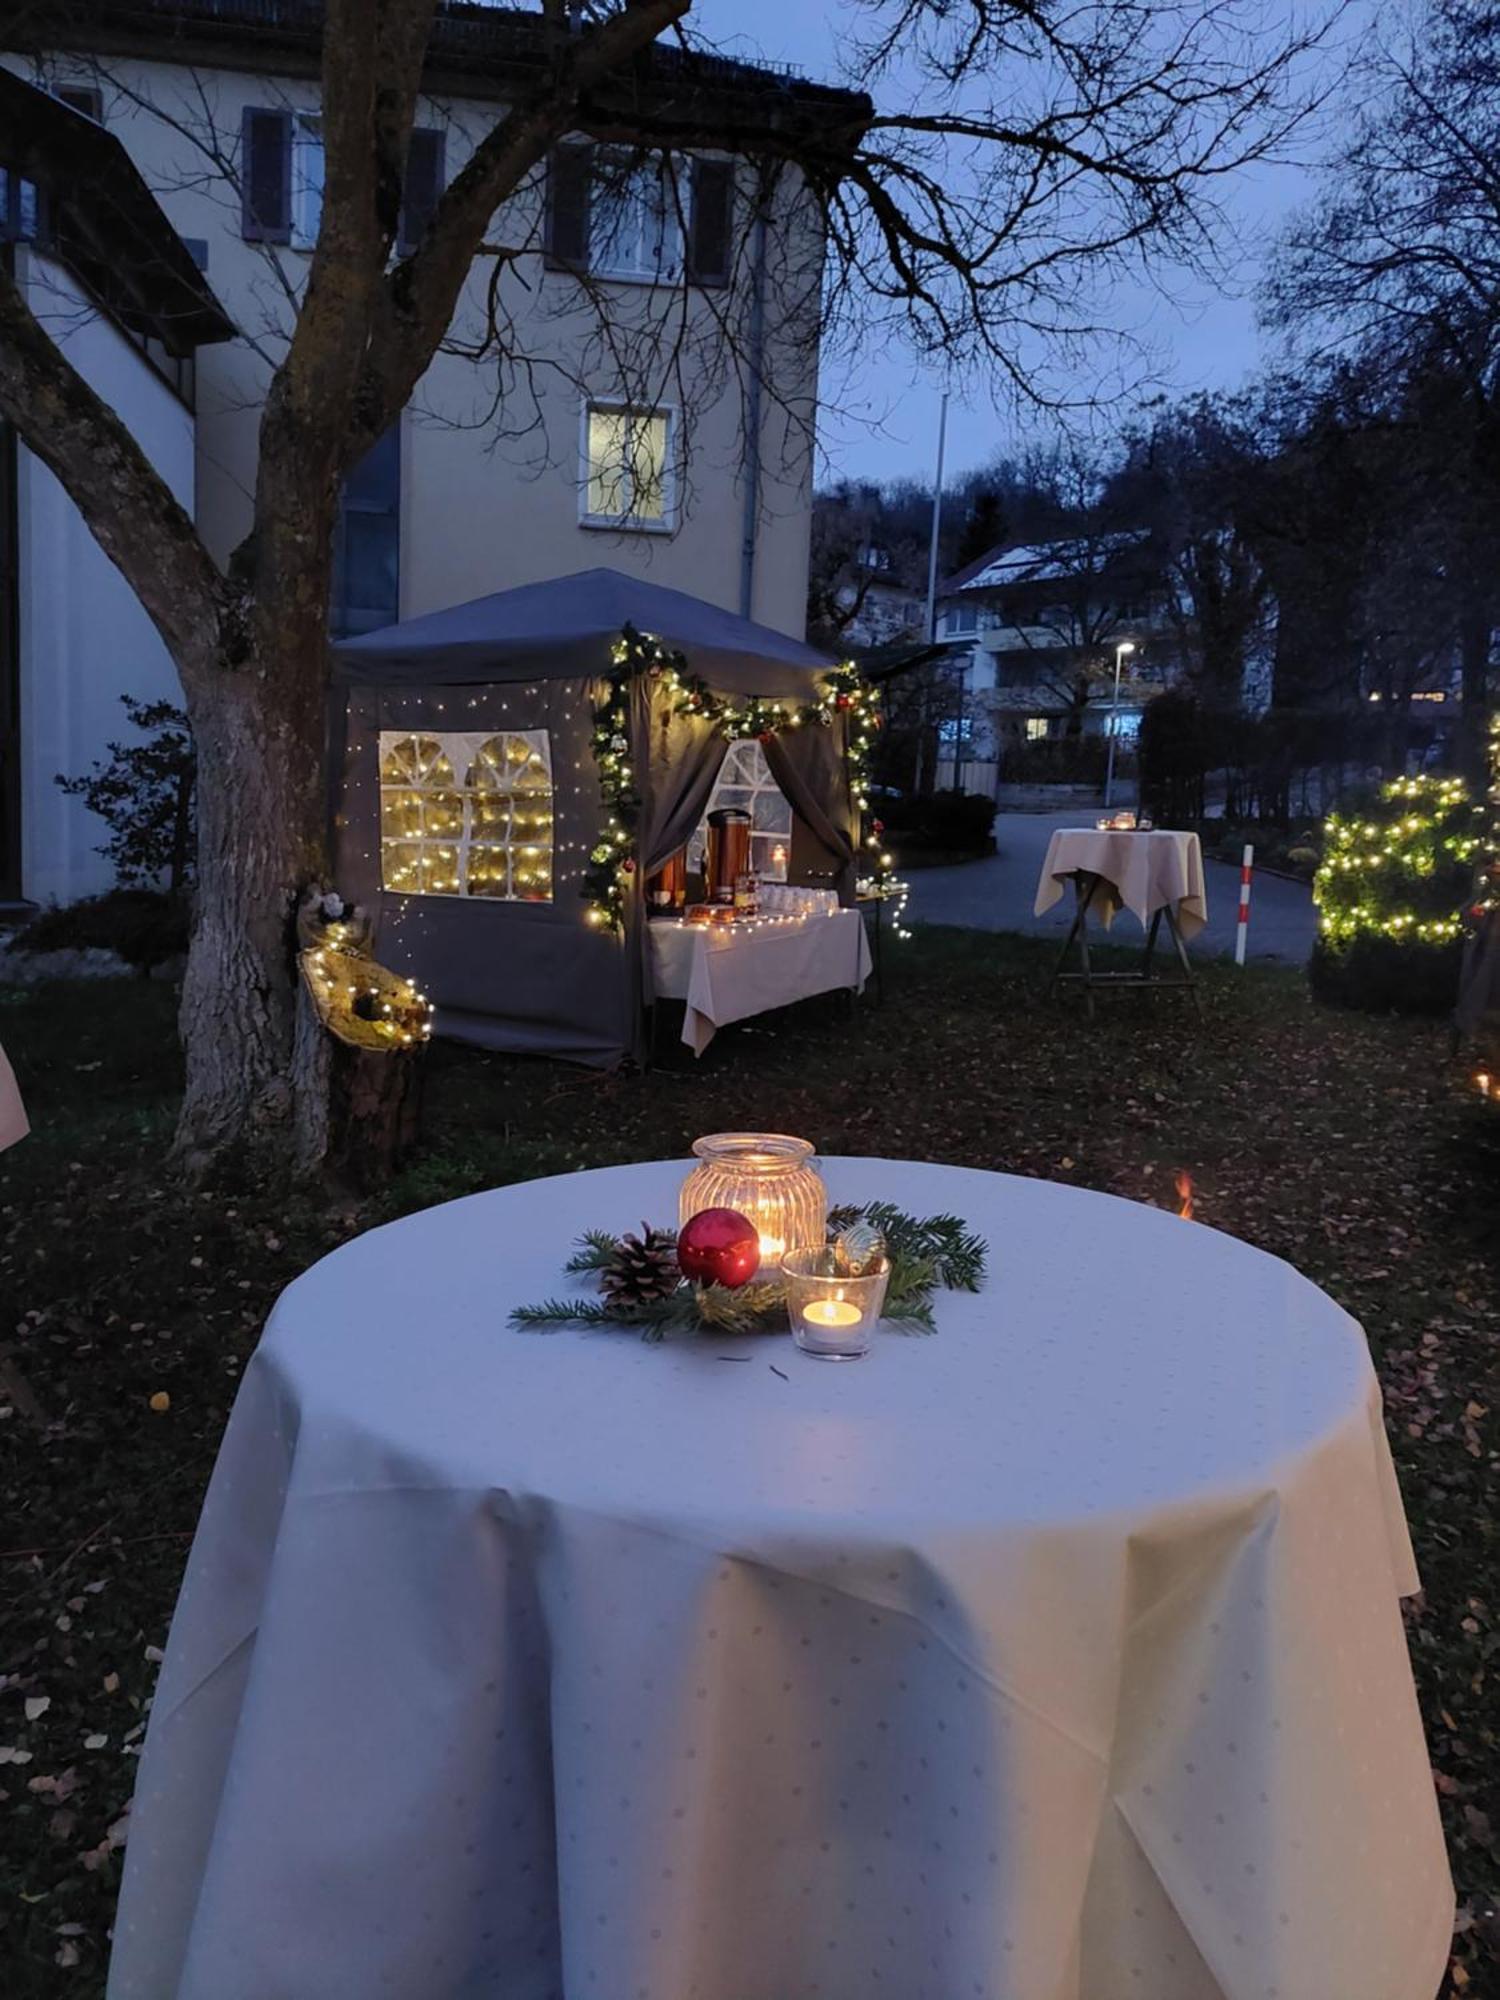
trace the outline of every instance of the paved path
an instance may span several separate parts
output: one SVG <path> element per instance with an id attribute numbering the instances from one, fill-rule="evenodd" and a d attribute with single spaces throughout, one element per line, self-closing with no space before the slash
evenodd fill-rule
<path id="1" fill-rule="evenodd" d="M 1093 822 L 1075 807 L 1065 813 L 1001 814 L 995 821 L 996 856 L 956 867 L 910 871 L 911 897 L 907 913 L 915 920 L 971 928 L 1055 936 L 1060 948 L 1073 916 L 1072 899 L 1067 895 L 1039 919 L 1031 911 L 1047 844 L 1054 829 Z M 1249 957 L 1264 961 L 1301 964 L 1307 960 L 1316 932 L 1316 916 L 1308 886 L 1258 872 L 1254 878 L 1248 942 Z M 1238 899 L 1238 868 L 1205 859 L 1210 921 L 1190 948 L 1209 955 L 1232 952 Z M 1122 943 L 1134 942 L 1141 932 L 1128 912 L 1115 919 L 1114 935 Z"/>

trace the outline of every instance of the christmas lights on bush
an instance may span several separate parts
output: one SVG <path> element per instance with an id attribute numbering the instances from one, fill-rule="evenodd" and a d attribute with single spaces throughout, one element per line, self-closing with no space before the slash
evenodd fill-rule
<path id="1" fill-rule="evenodd" d="M 1390 781 L 1380 787 L 1377 801 L 1355 814 L 1331 813 L 1324 821 L 1324 859 L 1314 878 L 1314 899 L 1320 911 L 1320 933 L 1329 946 L 1345 947 L 1364 934 L 1404 945 L 1447 946 L 1462 936 L 1468 878 L 1484 840 L 1485 807 L 1475 802 L 1462 778 L 1421 774 Z"/>

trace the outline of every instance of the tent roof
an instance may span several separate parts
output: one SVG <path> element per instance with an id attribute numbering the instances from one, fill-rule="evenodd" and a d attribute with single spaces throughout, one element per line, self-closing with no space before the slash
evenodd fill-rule
<path id="1" fill-rule="evenodd" d="M 455 684 L 596 675 L 609 669 L 609 646 L 627 624 L 685 653 L 691 670 L 723 692 L 764 696 L 808 695 L 830 660 L 807 644 L 672 589 L 601 567 L 544 582 L 525 585 L 340 642 L 334 648 L 336 681 L 359 684 Z"/>

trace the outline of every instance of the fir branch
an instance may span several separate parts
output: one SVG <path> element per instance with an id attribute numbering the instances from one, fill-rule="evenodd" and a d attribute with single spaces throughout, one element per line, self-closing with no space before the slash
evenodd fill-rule
<path id="1" fill-rule="evenodd" d="M 578 1240 L 580 1247 L 564 1266 L 566 1273 L 574 1274 L 605 1269 L 614 1261 L 618 1247 L 618 1239 L 613 1235 L 603 1230 L 586 1230 Z"/>

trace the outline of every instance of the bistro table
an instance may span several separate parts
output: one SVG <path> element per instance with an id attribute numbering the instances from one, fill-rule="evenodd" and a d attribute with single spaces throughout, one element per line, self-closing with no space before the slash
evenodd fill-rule
<path id="1" fill-rule="evenodd" d="M 1033 910 L 1039 917 L 1057 902 L 1070 879 L 1075 889 L 1075 917 L 1049 984 L 1049 993 L 1061 980 L 1083 983 L 1088 1014 L 1093 1015 L 1093 988 L 1101 984 L 1187 987 L 1201 1014 L 1201 1001 L 1184 941 L 1206 926 L 1207 902 L 1201 847 L 1198 834 L 1165 830 L 1069 828 L 1054 831 L 1042 865 Z M 1126 971 L 1094 971 L 1089 958 L 1088 921 L 1091 912 L 1108 930 L 1120 908 L 1129 908 L 1147 932 L 1140 966 Z M 1153 979 L 1153 955 L 1164 918 L 1181 971 L 1177 979 Z M 1065 969 L 1075 945 L 1081 962 L 1078 971 Z"/>
<path id="2" fill-rule="evenodd" d="M 806 915 L 775 913 L 737 920 L 729 925 L 695 925 L 678 918 L 654 918 L 647 924 L 650 973 L 654 997 L 685 1001 L 682 1039 L 700 1058 L 719 1027 L 819 994 L 837 990 L 862 991 L 871 970 L 871 956 L 863 918 L 858 909 L 838 909 Z"/>
<path id="3" fill-rule="evenodd" d="M 838 1158 L 825 1165 L 832 1198 L 959 1213 L 988 1238 L 992 1276 L 980 1295 L 942 1294 L 935 1338 L 883 1331 L 864 1361 L 832 1368 L 773 1336 L 644 1343 L 628 1332 L 514 1332 L 508 1310 L 551 1294 L 578 1231 L 672 1218 L 685 1165 L 665 1162 L 527 1183 L 424 1211 L 339 1248 L 285 1291 L 240 1390 L 205 1506 L 161 1674 L 140 1774 L 109 1985 L 111 2000 L 851 2000 L 1428 2000 L 1444 1973 L 1454 1907 L 1397 1598 L 1418 1586 L 1361 1329 L 1289 1265 L 1171 1213 L 1068 1187 L 932 1165 Z"/>

